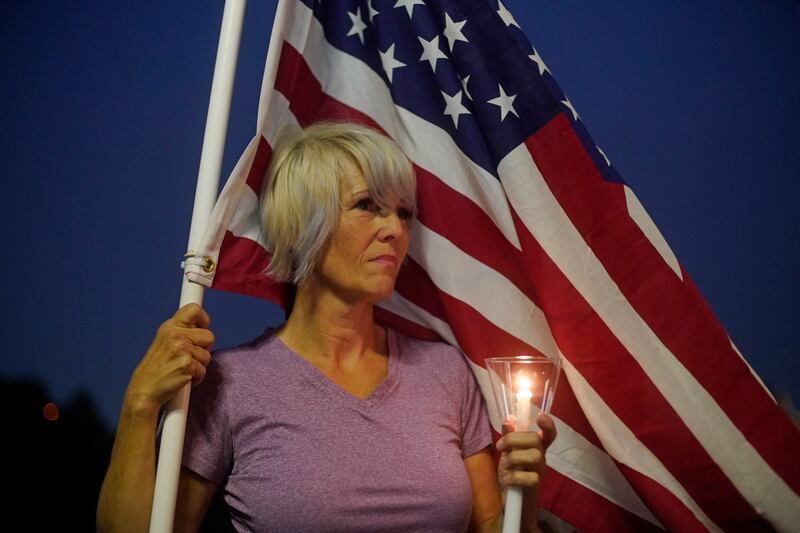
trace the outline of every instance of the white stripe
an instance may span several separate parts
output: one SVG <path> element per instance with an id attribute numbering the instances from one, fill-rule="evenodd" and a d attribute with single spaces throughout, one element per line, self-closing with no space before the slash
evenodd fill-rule
<path id="1" fill-rule="evenodd" d="M 558 436 L 547 451 L 547 464 L 565 476 L 602 496 L 630 512 L 658 526 L 664 528 L 647 508 L 621 473 L 612 459 L 602 450 L 598 448 L 560 419 L 551 415 L 557 426 Z M 460 349 L 459 345 L 449 325 L 395 292 L 390 299 L 380 302 L 379 306 L 407 320 L 428 328 L 432 329 L 450 344 Z M 467 358 L 474 373 L 486 402 L 492 426 L 499 434 L 501 430 L 500 416 L 495 402 L 491 401 L 493 396 L 487 370 Z M 565 383 L 561 386 L 569 386 Z"/>
<path id="2" fill-rule="evenodd" d="M 676 257 L 659 230 L 634 193 L 627 185 L 624 185 L 624 189 L 627 208 L 629 215 L 667 264 L 682 281 L 683 279 L 682 272 L 680 266 Z"/>
<path id="3" fill-rule="evenodd" d="M 273 26 L 268 48 L 266 64 L 262 82 L 257 115 L 257 131 L 263 132 L 265 128 L 269 128 L 272 117 L 270 116 L 272 99 L 278 94 L 274 87 L 283 39 L 283 33 L 288 25 L 296 33 L 308 25 L 295 24 L 292 28 L 292 10 L 294 2 L 279 1 L 273 21 Z"/>
<path id="4" fill-rule="evenodd" d="M 532 301 L 504 276 L 464 252 L 447 239 L 424 226 L 421 222 L 417 221 L 413 225 L 408 253 L 428 274 L 436 286 L 444 292 L 466 303 L 500 328 L 547 355 L 556 355 L 557 349 L 543 313 Z"/>
<path id="5" fill-rule="evenodd" d="M 449 344 L 455 347 L 459 347 L 457 340 L 448 323 L 436 317 L 417 305 L 405 298 L 395 291 L 389 299 L 381 301 L 377 305 L 384 309 L 421 326 L 433 330 Z"/>
<path id="6" fill-rule="evenodd" d="M 200 240 L 194 253 L 199 258 L 211 258 L 214 263 L 218 262 L 219 250 L 225 235 L 225 230 L 230 224 L 230 220 L 237 214 L 238 202 L 244 189 L 249 189 L 246 185 L 246 176 L 252 164 L 260 138 L 259 136 L 254 136 L 237 162 L 216 202 Z M 199 264 L 186 264 L 185 276 L 191 281 L 210 288 L 216 271 L 206 272 Z"/>
<path id="7" fill-rule="evenodd" d="M 303 55 L 306 62 L 325 92 L 345 104 L 369 116 L 400 145 L 406 155 L 417 165 L 433 174 L 449 186 L 470 199 L 487 214 L 507 240 L 519 250 L 520 246 L 504 191 L 496 179 L 465 156 L 447 133 L 407 110 L 395 105 L 388 88 L 381 77 L 359 60 L 329 45 L 325 39 L 322 27 L 307 7 L 299 2 L 287 2 L 294 6 L 287 20 L 294 20 L 292 27 L 286 31 L 286 40 Z"/>
<path id="8" fill-rule="evenodd" d="M 697 518 L 705 526 L 712 531 L 722 531 L 708 517 L 670 472 L 615 414 L 568 360 L 564 357 L 563 366 L 569 382 L 582 409 L 590 421 L 602 421 L 592 425 L 606 452 L 617 461 L 654 480 L 677 497 Z"/>
<path id="9" fill-rule="evenodd" d="M 561 474 L 586 487 L 633 514 L 663 529 L 665 528 L 642 501 L 622 474 L 617 466 L 607 453 L 594 445 L 558 418 L 551 415 L 556 423 L 558 436 L 547 451 L 547 464 Z"/>
<path id="10" fill-rule="evenodd" d="M 516 212 L 544 250 L 642 368 L 660 392 L 742 495 L 778 529 L 788 529 L 800 521 L 800 499 L 763 459 L 692 374 L 681 364 L 635 311 L 555 199 L 525 146 L 521 145 L 504 158 L 499 167 L 499 174 Z M 594 427 L 601 426 L 604 420 L 589 418 Z"/>
<path id="11" fill-rule="evenodd" d="M 228 228 L 235 236 L 249 239 L 266 248 L 266 242 L 261 230 L 258 191 L 254 191 L 249 187 L 243 186 L 235 203 L 235 210 L 231 218 Z M 269 105 L 264 106 L 265 119 L 264 128 L 260 133 L 272 147 L 278 134 L 284 126 L 291 125 L 298 126 L 297 120 L 289 109 L 289 102 L 284 96 L 276 91 L 272 91 Z M 220 198 L 220 202 L 231 202 L 235 199 L 227 200 L 224 191 Z M 246 179 L 249 167 L 240 179 Z"/>

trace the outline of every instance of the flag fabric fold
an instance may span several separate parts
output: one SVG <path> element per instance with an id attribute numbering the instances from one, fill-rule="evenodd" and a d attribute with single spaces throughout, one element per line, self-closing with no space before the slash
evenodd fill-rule
<path id="1" fill-rule="evenodd" d="M 258 195 L 277 133 L 287 124 L 304 126 L 320 120 L 352 120 L 377 128 L 396 140 L 414 164 L 418 182 L 418 220 L 413 224 L 411 248 L 392 299 L 379 303 L 378 320 L 408 335 L 446 341 L 464 351 L 487 398 L 491 398 L 483 360 L 490 356 L 539 353 L 564 357 L 565 375 L 552 408 L 560 436 L 548 451 L 541 505 L 561 523 L 586 531 L 667 530 L 790 530 L 800 523 L 800 436 L 734 346 L 634 194 L 589 135 L 579 115 L 502 1 L 345 0 L 334 2 L 281 0 L 272 30 L 256 132 L 224 188 L 196 256 L 211 258 L 215 267 L 187 266 L 187 277 L 206 286 L 263 297 L 286 305 L 286 289 L 263 276 L 269 260 L 258 220 Z"/>

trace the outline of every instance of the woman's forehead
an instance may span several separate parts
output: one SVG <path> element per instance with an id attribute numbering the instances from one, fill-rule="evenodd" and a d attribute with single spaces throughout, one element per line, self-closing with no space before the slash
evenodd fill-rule
<path id="1" fill-rule="evenodd" d="M 342 174 L 340 178 L 340 187 L 343 192 L 351 195 L 360 193 L 368 190 L 368 185 L 360 168 L 348 158 L 342 162 Z"/>

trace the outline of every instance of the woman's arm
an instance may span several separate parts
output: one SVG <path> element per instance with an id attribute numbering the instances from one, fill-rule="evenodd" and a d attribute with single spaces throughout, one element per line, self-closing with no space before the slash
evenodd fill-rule
<path id="1" fill-rule="evenodd" d="M 190 382 L 196 384 L 202 381 L 210 356 L 208 349 L 215 339 L 208 329 L 209 318 L 199 305 L 189 304 L 178 310 L 175 315 L 160 326 L 154 340 L 134 372 L 125 394 L 109 466 L 99 496 L 97 512 L 97 531 L 148 531 L 155 479 L 155 435 L 159 410 L 181 387 Z"/>
<path id="2" fill-rule="evenodd" d="M 497 470 L 495 471 L 493 457 L 489 447 L 474 455 L 464 459 L 473 493 L 473 508 L 470 529 L 477 532 L 500 532 L 502 528 L 502 518 L 501 489 L 514 485 L 524 487 L 524 496 L 521 532 L 538 532 L 537 514 L 538 508 L 538 496 L 545 465 L 545 451 L 557 436 L 553 419 L 542 413 L 537 420 L 541 432 L 507 432 L 511 427 L 504 427 L 504 436 L 497 442 L 496 446 L 501 455 Z"/>
<path id="3" fill-rule="evenodd" d="M 173 531 L 178 532 L 194 532 L 198 530 L 213 498 L 217 488 L 215 484 L 198 475 L 185 467 L 181 467 L 178 490 Z"/>
<path id="4" fill-rule="evenodd" d="M 464 462 L 470 482 L 473 497 L 470 524 L 470 531 L 476 533 L 492 533 L 501 531 L 503 511 L 502 507 L 501 492 L 491 447 L 487 447 L 477 453 L 465 458 Z"/>

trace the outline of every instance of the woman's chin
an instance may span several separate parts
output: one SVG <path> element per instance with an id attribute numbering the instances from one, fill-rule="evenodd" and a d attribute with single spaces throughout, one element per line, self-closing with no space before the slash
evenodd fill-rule
<path id="1" fill-rule="evenodd" d="M 384 300 L 390 298 L 394 291 L 394 279 L 392 279 L 391 283 L 379 284 L 371 288 L 369 292 L 369 298 L 372 302 L 376 302 Z"/>

